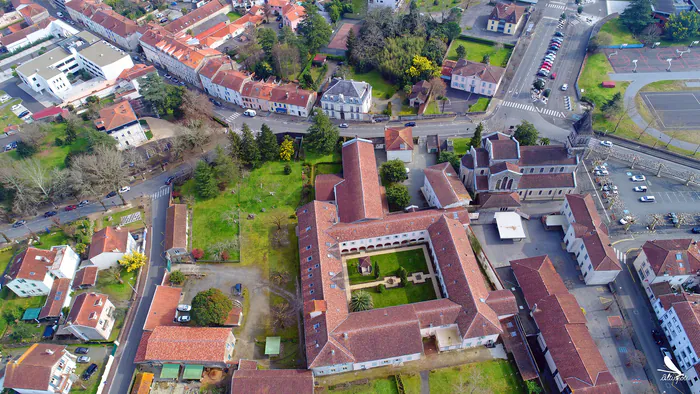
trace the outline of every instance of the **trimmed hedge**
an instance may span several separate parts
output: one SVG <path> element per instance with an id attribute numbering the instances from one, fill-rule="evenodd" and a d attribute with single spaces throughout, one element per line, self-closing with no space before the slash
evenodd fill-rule
<path id="1" fill-rule="evenodd" d="M 489 45 L 494 45 L 499 44 L 499 43 L 491 40 L 476 37 L 468 36 L 462 34 L 457 38 L 464 40 Z M 506 43 L 500 43 L 501 44 L 502 44 L 504 48 L 508 48 L 510 49 L 514 48 L 514 45 Z"/>

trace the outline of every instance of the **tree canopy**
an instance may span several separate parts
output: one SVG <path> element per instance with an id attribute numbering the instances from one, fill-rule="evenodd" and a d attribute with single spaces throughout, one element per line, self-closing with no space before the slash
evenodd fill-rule
<path id="1" fill-rule="evenodd" d="M 383 182 L 387 184 L 392 183 L 405 181 L 408 177 L 406 173 L 405 166 L 404 162 L 399 159 L 393 159 L 395 160 L 390 160 L 384 163 L 380 166 L 380 175 Z"/>
<path id="2" fill-rule="evenodd" d="M 218 193 L 217 182 L 211 167 L 206 161 L 200 160 L 197 164 L 194 174 L 195 186 L 195 193 L 199 198 L 206 199 L 215 197 Z"/>
<path id="3" fill-rule="evenodd" d="M 537 145 L 539 137 L 538 131 L 533 124 L 527 121 L 522 121 L 517 127 L 514 134 L 514 138 L 523 146 Z"/>
<path id="4" fill-rule="evenodd" d="M 695 11 L 684 11 L 677 14 L 670 15 L 666 23 L 666 33 L 673 41 L 683 41 L 692 38 L 697 37 L 700 26 L 700 15 Z"/>
<path id="5" fill-rule="evenodd" d="M 653 23 L 653 18 L 651 8 L 651 0 L 632 0 L 620 16 L 620 20 L 634 35 L 641 33 L 649 24 Z"/>
<path id="6" fill-rule="evenodd" d="M 212 288 L 198 293 L 192 300 L 192 320 L 195 325 L 204 327 L 207 326 L 220 326 L 225 322 L 233 306 L 232 301 L 220 290 L 216 288 Z"/>
<path id="7" fill-rule="evenodd" d="M 316 109 L 313 119 L 312 124 L 309 128 L 305 141 L 311 151 L 325 154 L 333 152 L 337 147 L 339 136 L 338 128 L 332 123 L 327 115 L 323 113 L 320 109 Z"/>
<path id="8" fill-rule="evenodd" d="M 148 259 L 145 255 L 137 251 L 134 251 L 125 255 L 120 259 L 118 261 L 119 264 L 127 270 L 127 272 L 131 272 L 139 269 L 145 265 Z"/>
<path id="9" fill-rule="evenodd" d="M 245 122 L 242 126 L 241 149 L 241 158 L 243 162 L 252 166 L 252 167 L 256 167 L 259 165 L 261 158 L 261 154 L 257 143 L 251 129 Z"/>
<path id="10" fill-rule="evenodd" d="M 264 123 L 261 127 L 261 132 L 257 139 L 259 149 L 261 158 L 264 162 L 276 160 L 279 158 L 279 147 L 276 136 L 273 133 L 269 126 Z"/>
<path id="11" fill-rule="evenodd" d="M 410 204 L 411 198 L 408 189 L 405 185 L 399 183 L 395 183 L 386 187 L 386 192 L 387 200 L 390 206 L 395 210 L 401 210 L 405 208 Z"/>

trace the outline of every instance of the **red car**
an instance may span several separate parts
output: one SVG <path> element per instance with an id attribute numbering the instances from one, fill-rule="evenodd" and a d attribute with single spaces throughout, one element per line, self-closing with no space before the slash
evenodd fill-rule
<path id="1" fill-rule="evenodd" d="M 71 211 L 77 209 L 77 205 L 70 205 L 65 207 L 65 211 Z"/>

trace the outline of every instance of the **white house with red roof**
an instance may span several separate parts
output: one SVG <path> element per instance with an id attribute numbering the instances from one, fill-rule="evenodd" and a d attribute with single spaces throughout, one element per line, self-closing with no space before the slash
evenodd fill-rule
<path id="1" fill-rule="evenodd" d="M 651 286 L 658 283 L 667 282 L 672 287 L 679 287 L 688 288 L 693 287 L 700 282 L 700 250 L 696 241 L 692 239 L 669 239 L 667 240 L 651 240 L 645 242 L 639 255 L 634 262 L 634 266 L 649 297 L 653 297 Z"/>
<path id="2" fill-rule="evenodd" d="M 505 73 L 505 69 L 487 64 L 461 59 L 457 61 L 446 60 L 443 64 L 442 71 L 442 78 L 450 81 L 450 86 L 454 89 L 465 91 L 491 97 L 495 95 L 502 79 Z"/>
<path id="3" fill-rule="evenodd" d="M 76 370 L 76 356 L 68 352 L 65 345 L 43 344 L 33 344 L 17 359 L 9 362 L 4 372 L 4 376 L 0 377 L 0 387 L 13 390 L 21 394 L 69 394 L 74 381 L 73 377 Z"/>
<path id="4" fill-rule="evenodd" d="M 387 127 L 384 134 L 385 140 L 385 148 L 387 155 L 387 160 L 391 160 L 398 159 L 406 163 L 411 163 L 413 158 L 413 151 L 414 147 L 412 129 L 411 127 Z"/>
<path id="5" fill-rule="evenodd" d="M 471 202 L 471 198 L 468 192 L 460 180 L 457 172 L 449 162 L 445 162 L 424 169 L 424 184 L 421 190 L 427 201 L 430 206 L 440 209 L 445 209 L 468 206 Z"/>
<path id="6" fill-rule="evenodd" d="M 55 280 L 63 278 L 72 279 L 80 261 L 80 257 L 68 245 L 52 246 L 48 251 L 31 247 L 16 256 L 6 274 L 4 284 L 19 297 L 27 297 L 48 295 L 51 291 Z"/>
<path id="7" fill-rule="evenodd" d="M 94 233 L 92 237 L 92 241 L 90 245 L 88 258 L 90 262 L 101 270 L 107 269 L 117 264 L 119 260 L 126 254 L 133 253 L 137 248 L 136 242 L 130 233 L 128 229 L 119 227 L 107 227 Z"/>
<path id="8" fill-rule="evenodd" d="M 616 394 L 621 392 L 615 379 L 606 365 L 586 325 L 587 321 L 582 309 L 573 295 L 569 292 L 547 255 L 511 261 L 511 268 L 530 310 L 537 329 L 537 341 L 559 391 L 563 392 Z"/>
<path id="9" fill-rule="evenodd" d="M 207 367 L 225 368 L 234 363 L 233 354 L 236 340 L 231 328 L 172 326 L 158 326 L 151 331 L 143 333 L 135 356 L 134 363 L 139 364 L 159 365 L 166 364 L 198 364 Z"/>
<path id="10" fill-rule="evenodd" d="M 95 121 L 97 129 L 105 132 L 117 141 L 117 148 L 121 150 L 131 147 L 137 147 L 148 140 L 137 116 L 128 100 L 124 100 L 120 102 L 104 108 L 99 111 L 100 118 Z"/>
<path id="11" fill-rule="evenodd" d="M 481 193 L 517 193 L 521 200 L 548 200 L 563 199 L 566 194 L 574 192 L 577 186 L 575 172 L 579 162 L 578 157 L 571 153 L 564 145 L 534 146 L 522 146 L 515 138 L 500 132 L 494 132 L 483 136 L 480 147 L 473 147 L 461 158 L 460 178 L 469 191 L 477 195 Z"/>
<path id="12" fill-rule="evenodd" d="M 567 194 L 560 213 L 568 220 L 568 227 L 564 229 L 565 233 L 564 240 L 567 252 L 574 254 L 586 284 L 591 285 L 607 284 L 615 280 L 622 269 L 609 238 L 607 226 L 603 223 L 590 194 L 583 195 L 579 194 Z"/>
<path id="13" fill-rule="evenodd" d="M 282 21 L 284 26 L 288 26 L 294 31 L 296 31 L 298 25 L 306 14 L 306 11 L 304 7 L 300 5 L 293 2 L 291 2 L 283 6 L 281 14 L 283 18 Z"/>
<path id="14" fill-rule="evenodd" d="M 81 340 L 86 341 L 95 340 L 99 341 L 108 340 L 114 326 L 115 320 L 114 315 L 115 307 L 109 299 L 107 295 L 91 292 L 79 294 L 76 298 L 64 323 L 57 331 L 57 335 L 72 335 Z"/>

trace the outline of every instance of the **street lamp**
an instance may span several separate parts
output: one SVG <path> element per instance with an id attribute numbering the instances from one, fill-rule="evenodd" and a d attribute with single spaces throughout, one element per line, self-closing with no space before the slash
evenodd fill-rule
<path id="1" fill-rule="evenodd" d="M 633 61 L 632 59 L 632 62 L 634 65 L 633 73 L 636 73 L 637 69 L 637 65 L 638 59 L 634 59 Z"/>
<path id="2" fill-rule="evenodd" d="M 671 71 L 671 68 L 672 58 L 669 58 L 665 60 L 668 62 L 668 68 L 665 70 L 669 72 Z"/>
<path id="3" fill-rule="evenodd" d="M 614 51 L 616 52 L 613 52 L 608 55 L 608 59 L 610 59 L 613 55 L 617 55 L 618 53 L 618 51 Z"/>
<path id="4" fill-rule="evenodd" d="M 700 43 L 700 41 L 692 41 L 690 45 L 689 44 L 689 48 L 692 48 L 694 44 L 695 45 L 698 45 L 696 44 Z"/>

